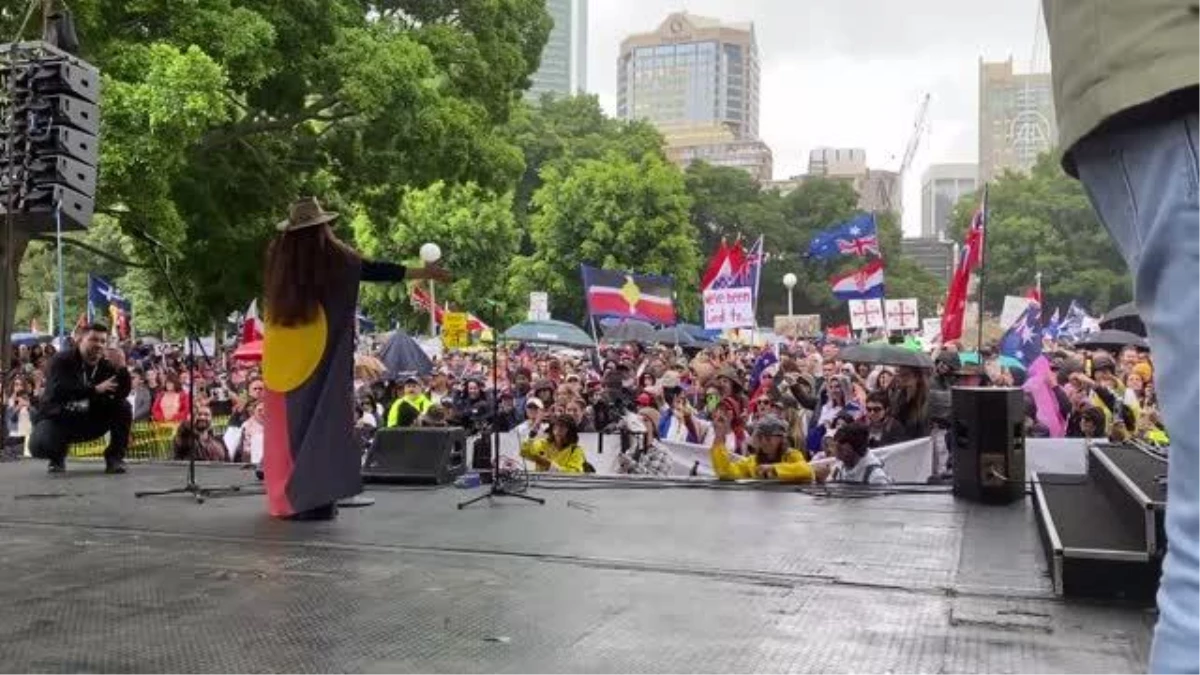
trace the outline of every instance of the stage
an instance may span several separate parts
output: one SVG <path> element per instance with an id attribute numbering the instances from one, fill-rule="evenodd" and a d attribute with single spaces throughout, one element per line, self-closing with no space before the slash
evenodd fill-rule
<path id="1" fill-rule="evenodd" d="M 1028 500 L 1005 508 L 956 502 L 949 494 L 898 494 L 853 499 L 774 491 L 674 489 L 543 489 L 546 507 L 513 500 L 456 511 L 455 504 L 476 491 L 371 486 L 375 507 L 344 511 L 334 523 L 289 523 L 268 519 L 261 495 L 221 498 L 197 506 L 188 496 L 134 498 L 133 491 L 182 483 L 183 464 L 132 464 L 128 476 L 103 476 L 101 464 L 74 461 L 64 477 L 48 476 L 43 462 L 0 463 L 0 641 L 0 671 L 253 672 L 561 671 L 638 672 L 1144 672 L 1153 615 L 1140 610 L 1059 601 L 1053 597 Z M 199 467 L 202 484 L 254 483 L 252 473 L 231 466 Z"/>

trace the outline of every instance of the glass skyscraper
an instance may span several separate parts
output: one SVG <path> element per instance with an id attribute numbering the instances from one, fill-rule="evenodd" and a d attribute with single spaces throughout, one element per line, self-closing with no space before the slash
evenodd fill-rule
<path id="1" fill-rule="evenodd" d="M 539 68 L 532 77 L 532 84 L 525 97 L 533 101 L 538 101 L 545 92 L 561 96 L 569 96 L 586 90 L 587 10 L 587 0 L 546 0 L 546 7 L 554 23 L 543 51 Z"/>
<path id="2" fill-rule="evenodd" d="M 646 119 L 657 125 L 718 124 L 730 129 L 738 140 L 757 140 L 759 131 L 759 93 L 760 65 L 753 25 L 749 23 L 726 24 L 714 19 L 679 12 L 671 15 L 653 32 L 629 36 L 622 43 L 618 66 L 618 116 L 627 119 Z"/>

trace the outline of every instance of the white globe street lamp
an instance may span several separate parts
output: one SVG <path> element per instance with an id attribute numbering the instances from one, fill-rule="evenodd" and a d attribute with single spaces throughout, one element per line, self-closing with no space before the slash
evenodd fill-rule
<path id="1" fill-rule="evenodd" d="M 788 292 L 788 315 L 793 316 L 793 290 L 796 285 L 798 280 L 795 274 L 789 272 L 783 276 L 782 281 Z"/>
<path id="2" fill-rule="evenodd" d="M 442 252 L 439 246 L 435 243 L 430 242 L 422 245 L 419 250 L 420 259 L 428 266 L 432 265 L 438 262 L 442 256 Z M 428 281 L 430 304 L 430 323 L 431 337 L 436 338 L 437 334 L 437 326 L 436 315 L 437 305 L 436 301 L 434 280 L 431 277 Z"/>

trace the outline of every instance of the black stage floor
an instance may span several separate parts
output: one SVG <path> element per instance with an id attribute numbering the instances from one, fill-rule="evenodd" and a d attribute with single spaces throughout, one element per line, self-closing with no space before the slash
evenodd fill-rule
<path id="1" fill-rule="evenodd" d="M 47 476 L 41 461 L 0 464 L 0 671 L 254 672 L 554 671 L 645 672 L 1143 672 L 1153 616 L 1139 610 L 1065 603 L 1052 598 L 1028 503 L 991 508 L 954 501 L 948 494 L 900 494 L 860 499 L 822 498 L 800 493 L 664 489 L 546 489 L 546 507 L 515 501 L 457 511 L 454 505 L 468 493 L 454 489 L 373 488 L 375 507 L 350 511 L 331 523 L 287 523 L 268 519 L 261 495 L 225 498 L 198 505 L 185 496 L 134 499 L 133 491 L 181 482 L 182 465 L 133 465 L 127 476 L 104 476 L 96 464 L 73 463 L 66 477 Z M 250 474 L 232 467 L 200 468 L 202 483 L 245 482 Z"/>

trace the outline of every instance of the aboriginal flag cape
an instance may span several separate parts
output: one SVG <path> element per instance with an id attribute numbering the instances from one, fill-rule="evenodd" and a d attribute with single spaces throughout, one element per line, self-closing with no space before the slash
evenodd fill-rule
<path id="1" fill-rule="evenodd" d="M 354 432 L 353 361 L 357 301 L 362 261 L 354 257 L 347 261 L 348 270 L 329 285 L 314 321 L 290 328 L 272 324 L 269 306 L 266 313 L 262 362 L 266 416 L 263 466 L 269 511 L 272 516 L 289 516 L 361 493 L 361 455 Z"/>

